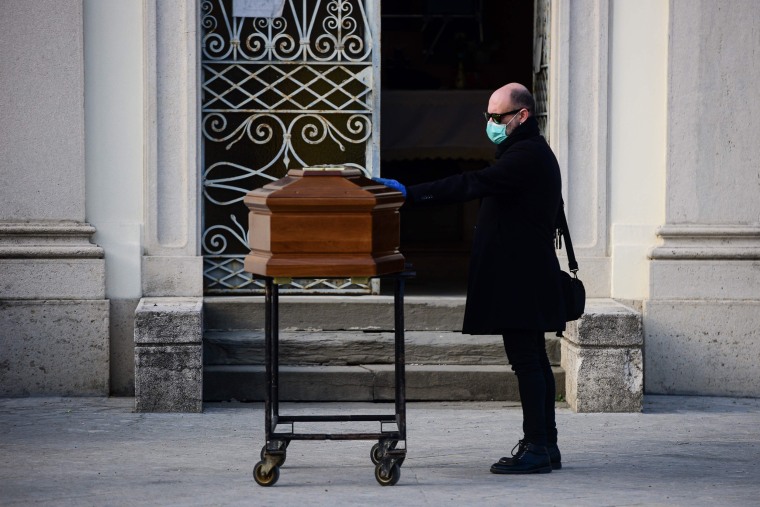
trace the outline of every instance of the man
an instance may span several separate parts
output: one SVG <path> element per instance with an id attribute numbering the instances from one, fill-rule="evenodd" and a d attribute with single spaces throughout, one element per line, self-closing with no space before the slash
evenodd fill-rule
<path id="1" fill-rule="evenodd" d="M 406 188 L 396 180 L 376 179 L 405 193 L 408 205 L 429 205 L 481 199 L 481 203 L 472 248 L 466 306 L 462 332 L 466 334 L 501 334 L 510 364 L 517 377 L 523 414 L 523 437 L 513 449 L 513 456 L 502 458 L 491 466 L 491 472 L 501 474 L 544 473 L 561 468 L 554 409 L 555 382 L 545 349 L 544 332 L 565 330 L 565 318 L 560 282 L 560 269 L 554 248 L 556 220 L 561 204 L 561 176 L 556 158 L 540 132 L 534 114 L 535 102 L 529 91 L 521 84 L 511 83 L 493 92 L 488 103 L 486 134 L 497 147 L 495 163 L 489 167 Z"/>

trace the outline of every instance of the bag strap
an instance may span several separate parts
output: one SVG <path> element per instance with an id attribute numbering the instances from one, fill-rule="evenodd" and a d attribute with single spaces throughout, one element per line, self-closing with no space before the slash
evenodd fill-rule
<path id="1" fill-rule="evenodd" d="M 577 272 L 579 269 L 577 261 L 574 252 L 569 229 L 564 209 L 564 203 L 561 199 L 560 207 L 557 218 L 557 228 L 559 229 L 558 234 L 565 237 L 565 247 L 568 258 L 568 265 L 571 272 L 577 277 Z"/>

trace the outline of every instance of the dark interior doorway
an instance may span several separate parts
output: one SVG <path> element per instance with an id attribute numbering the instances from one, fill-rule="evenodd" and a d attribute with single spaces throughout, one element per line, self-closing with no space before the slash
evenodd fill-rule
<path id="1" fill-rule="evenodd" d="M 509 82 L 520 82 L 532 89 L 533 81 L 534 0 L 382 0 L 381 69 L 381 175 L 410 185 L 485 167 L 491 162 L 495 148 L 487 139 L 482 114 L 492 91 Z M 401 226 L 401 251 L 417 270 L 417 277 L 408 284 L 409 294 L 461 295 L 465 293 L 471 240 L 479 203 L 471 202 L 445 206 L 402 209 Z"/>

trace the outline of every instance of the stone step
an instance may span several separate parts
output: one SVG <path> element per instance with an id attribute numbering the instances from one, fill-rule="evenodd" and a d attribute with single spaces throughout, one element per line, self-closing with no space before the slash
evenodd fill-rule
<path id="1" fill-rule="evenodd" d="M 279 325 L 281 331 L 296 330 L 394 330 L 394 300 L 393 296 L 373 295 L 347 296 L 292 295 L 279 295 Z M 461 331 L 465 296 L 407 296 L 404 300 L 404 328 L 411 331 Z M 242 297 L 204 297 L 204 327 L 208 330 L 264 329 L 264 296 L 246 296 Z"/>
<path id="2" fill-rule="evenodd" d="M 280 365 L 321 365 L 344 366 L 363 364 L 392 364 L 394 360 L 394 332 L 335 331 L 291 331 L 279 333 L 279 347 Z M 406 364 L 496 365 L 507 364 L 501 336 L 480 335 L 463 335 L 457 332 L 429 331 L 406 331 L 405 337 Z M 207 331 L 204 335 L 204 365 L 264 365 L 264 332 L 260 330 L 237 330 L 233 331 Z M 547 351 L 553 364 L 559 364 L 559 340 L 551 336 L 547 343 Z"/>
<path id="3" fill-rule="evenodd" d="M 347 401 L 381 402 L 394 400 L 394 369 L 392 365 L 365 364 L 350 366 L 280 366 L 279 395 L 281 401 Z M 411 364 L 406 366 L 406 400 L 414 401 L 519 401 L 516 376 L 507 365 L 419 365 Z M 264 365 L 218 365 L 204 367 L 203 401 L 263 401 L 266 384 Z M 553 367 L 558 399 L 564 399 L 564 371 L 558 367 Z"/>
<path id="4" fill-rule="evenodd" d="M 303 296 L 279 295 L 279 339 L 281 400 L 298 401 L 387 401 L 393 399 L 394 321 L 393 296 Z M 404 303 L 405 351 L 407 379 L 407 398 L 411 400 L 518 400 L 516 379 L 508 365 L 500 336 L 474 336 L 460 334 L 465 298 L 458 296 L 407 296 Z M 262 296 L 244 297 L 204 297 L 204 401 L 238 400 L 264 400 L 264 300 Z M 559 365 L 560 341 L 551 333 L 547 333 L 547 349 L 552 364 Z M 564 394 L 564 374 L 558 366 L 555 371 L 558 389 Z"/>

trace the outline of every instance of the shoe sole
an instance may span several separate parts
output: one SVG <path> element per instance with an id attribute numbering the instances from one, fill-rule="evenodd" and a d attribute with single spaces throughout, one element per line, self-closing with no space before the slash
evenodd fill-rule
<path id="1" fill-rule="evenodd" d="M 518 470 L 507 468 L 495 467 L 491 467 L 490 472 L 496 474 L 512 475 L 523 474 L 548 473 L 552 473 L 552 466 L 547 466 L 542 468 L 530 470 Z"/>
<path id="2" fill-rule="evenodd" d="M 562 466 L 561 462 L 552 462 L 551 465 L 552 470 L 558 470 L 562 468 Z M 511 466 L 511 463 L 503 462 L 500 459 L 500 463 L 501 463 L 505 466 Z"/>

